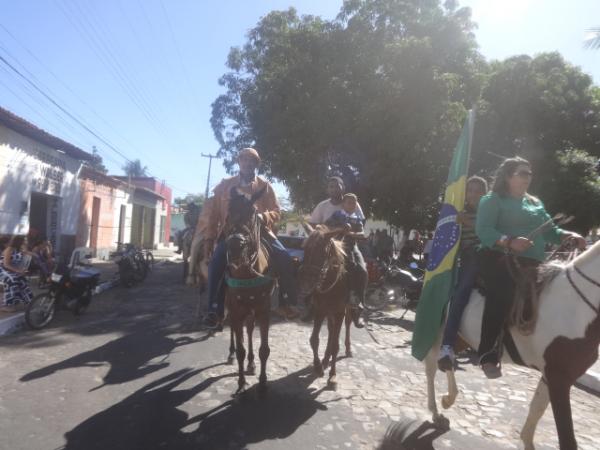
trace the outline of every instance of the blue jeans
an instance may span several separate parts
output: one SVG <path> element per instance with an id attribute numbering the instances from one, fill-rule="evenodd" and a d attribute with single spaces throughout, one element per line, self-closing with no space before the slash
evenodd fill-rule
<path id="1" fill-rule="evenodd" d="M 270 242 L 269 254 L 270 260 L 270 265 L 279 279 L 280 293 L 280 305 L 295 305 L 297 302 L 297 290 L 293 262 L 282 243 L 278 239 Z M 217 313 L 220 317 L 224 316 L 225 285 L 223 279 L 227 264 L 225 240 L 218 243 L 213 253 L 208 269 L 208 308 L 209 312 Z"/>
<path id="2" fill-rule="evenodd" d="M 458 333 L 462 316 L 465 308 L 469 301 L 476 278 L 478 270 L 478 254 L 476 248 L 472 248 L 461 251 L 460 257 L 458 277 L 457 283 L 449 307 L 442 345 L 454 346 Z"/>

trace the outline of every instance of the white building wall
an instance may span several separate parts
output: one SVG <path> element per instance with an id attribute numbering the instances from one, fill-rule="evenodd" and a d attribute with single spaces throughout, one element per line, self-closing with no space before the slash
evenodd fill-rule
<path id="1" fill-rule="evenodd" d="M 0 124 L 0 234 L 26 234 L 29 230 L 29 210 L 31 193 L 36 192 L 60 197 L 58 212 L 58 235 L 76 235 L 80 206 L 80 189 L 77 176 L 81 163 L 65 154 L 18 133 Z"/>
<path id="2" fill-rule="evenodd" d="M 115 189 L 116 194 L 114 211 L 113 234 L 113 242 L 116 244 L 119 240 L 119 223 L 121 206 L 125 205 L 125 214 L 123 238 L 122 242 L 127 243 L 131 242 L 131 231 L 133 207 L 132 200 L 132 193 L 128 191 L 120 189 Z"/>

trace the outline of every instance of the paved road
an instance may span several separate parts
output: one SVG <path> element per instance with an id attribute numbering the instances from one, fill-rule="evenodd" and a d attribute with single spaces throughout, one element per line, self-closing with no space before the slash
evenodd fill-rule
<path id="1" fill-rule="evenodd" d="M 195 326 L 196 293 L 179 283 L 181 266 L 169 263 L 159 266 L 153 276 L 144 285 L 128 290 L 118 288 L 96 297 L 91 310 L 79 320 L 64 312 L 50 329 L 1 338 L 0 433 L 0 449 L 215 449 L 264 448 L 322 449 L 375 448 L 391 423 L 417 439 L 419 449 L 500 449 L 521 448 L 517 438 L 538 376 L 529 370 L 506 367 L 503 379 L 489 381 L 467 362 L 458 376 L 461 393 L 457 405 L 446 413 L 452 429 L 444 434 L 429 427 L 425 405 L 425 378 L 422 366 L 409 355 L 412 318 L 410 313 L 402 320 L 397 312 L 387 314 L 370 321 L 373 339 L 365 330 L 353 330 L 354 358 L 342 358 L 338 365 L 338 390 L 326 390 L 326 378 L 315 378 L 310 367 L 309 328 L 298 323 L 274 322 L 271 332 L 271 355 L 268 368 L 269 387 L 267 396 L 260 397 L 253 386 L 257 377 L 249 377 L 250 387 L 245 394 L 232 399 L 237 383 L 234 367 L 224 364 L 228 345 L 228 333 L 209 338 Z M 597 449 L 600 441 L 600 398 L 573 388 L 573 407 L 577 435 L 581 449 Z M 541 421 L 537 436 L 538 449 L 553 449 L 558 447 L 550 410 Z M 439 377 L 438 389 L 443 389 L 443 378 Z"/>

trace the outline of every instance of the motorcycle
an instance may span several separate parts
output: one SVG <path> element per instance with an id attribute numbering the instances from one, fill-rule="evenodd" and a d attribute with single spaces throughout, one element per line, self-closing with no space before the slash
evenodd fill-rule
<path id="1" fill-rule="evenodd" d="M 33 329 L 41 329 L 48 325 L 53 319 L 57 310 L 62 309 L 69 310 L 75 315 L 82 315 L 90 304 L 92 295 L 99 282 L 100 272 L 86 264 L 79 263 L 71 266 L 63 265 L 58 267 L 50 276 L 48 290 L 34 297 L 25 310 L 25 322 Z"/>
<path id="2" fill-rule="evenodd" d="M 410 308 L 416 306 L 420 296 L 423 284 L 424 276 L 424 272 L 415 265 L 405 268 L 401 268 L 394 263 L 387 265 L 378 261 L 367 261 L 367 265 L 369 276 L 369 282 L 365 297 L 364 306 L 367 310 L 376 311 L 383 309 L 387 304 L 396 304 L 403 307 Z"/>

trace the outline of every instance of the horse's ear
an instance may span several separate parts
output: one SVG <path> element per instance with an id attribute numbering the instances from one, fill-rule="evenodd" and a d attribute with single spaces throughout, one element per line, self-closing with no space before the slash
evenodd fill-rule
<path id="1" fill-rule="evenodd" d="M 267 186 L 264 186 L 262 189 L 252 195 L 250 199 L 251 203 L 254 204 L 265 192 L 267 188 Z"/>

